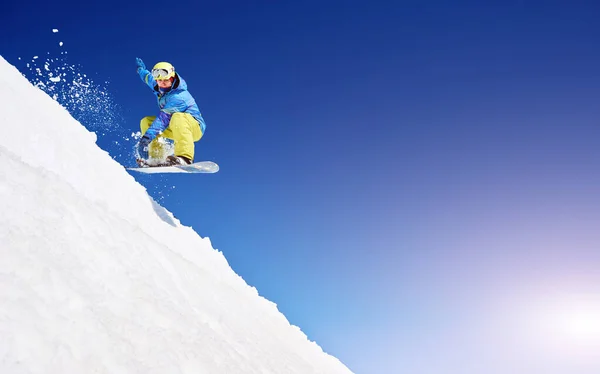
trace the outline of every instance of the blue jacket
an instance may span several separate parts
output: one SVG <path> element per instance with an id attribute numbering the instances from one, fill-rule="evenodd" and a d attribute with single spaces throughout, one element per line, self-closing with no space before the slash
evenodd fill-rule
<path id="1" fill-rule="evenodd" d="M 161 91 L 151 73 L 145 69 L 140 69 L 139 74 L 140 78 L 151 88 L 158 99 L 158 104 L 161 111 L 149 128 L 145 134 L 152 140 L 169 126 L 171 115 L 178 112 L 188 113 L 194 117 L 199 123 L 203 134 L 204 134 L 206 126 L 199 109 L 193 97 L 188 91 L 186 82 L 176 73 L 172 88 L 166 92 Z"/>

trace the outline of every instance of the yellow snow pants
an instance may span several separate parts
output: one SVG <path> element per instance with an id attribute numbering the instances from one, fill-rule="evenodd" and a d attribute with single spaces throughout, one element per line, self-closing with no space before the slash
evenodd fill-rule
<path id="1" fill-rule="evenodd" d="M 159 140 L 160 136 L 174 140 L 174 156 L 183 156 L 193 160 L 195 151 L 194 142 L 199 141 L 203 135 L 198 121 L 193 116 L 188 113 L 174 113 L 171 117 L 169 125 L 161 134 L 150 143 L 148 151 L 151 158 L 162 159 L 166 157 L 164 147 L 164 143 Z M 143 136 L 157 116 L 147 116 L 140 121 L 141 132 Z"/>

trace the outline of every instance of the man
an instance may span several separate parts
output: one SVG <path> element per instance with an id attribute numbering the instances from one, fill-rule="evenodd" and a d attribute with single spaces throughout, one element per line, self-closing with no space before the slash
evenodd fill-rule
<path id="1" fill-rule="evenodd" d="M 199 141 L 205 131 L 206 126 L 199 109 L 194 99 L 187 89 L 187 84 L 175 71 L 174 67 L 169 62 L 160 62 L 155 65 L 151 72 L 147 70 L 145 64 L 140 58 L 136 58 L 138 75 L 153 91 L 157 97 L 160 110 L 159 116 L 149 116 L 142 119 L 140 124 L 142 136 L 137 146 L 136 162 L 141 166 L 155 166 L 184 165 L 193 163 L 194 155 L 194 142 Z M 161 137 L 172 139 L 174 143 L 174 154 L 165 158 L 165 142 Z"/>

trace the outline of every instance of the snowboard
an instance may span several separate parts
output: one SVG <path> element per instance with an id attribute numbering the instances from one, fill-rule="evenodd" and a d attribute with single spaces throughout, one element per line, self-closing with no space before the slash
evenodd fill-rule
<path id="1" fill-rule="evenodd" d="M 219 170 L 219 166 L 215 163 L 211 161 L 199 161 L 201 162 L 196 162 L 189 165 L 158 166 L 154 167 L 131 167 L 127 170 L 132 170 L 137 172 L 149 174 L 160 173 L 215 173 Z"/>

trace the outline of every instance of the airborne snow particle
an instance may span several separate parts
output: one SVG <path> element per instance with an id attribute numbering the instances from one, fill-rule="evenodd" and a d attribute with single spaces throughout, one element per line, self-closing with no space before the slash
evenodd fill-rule
<path id="1" fill-rule="evenodd" d="M 53 34 L 54 33 L 56 33 L 60 30 L 56 29 L 52 29 Z"/>

